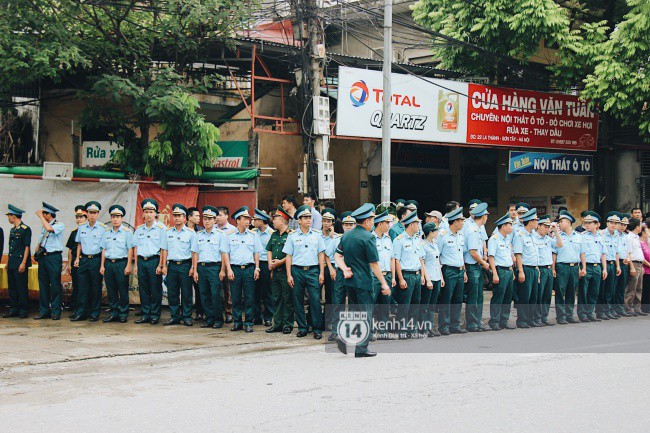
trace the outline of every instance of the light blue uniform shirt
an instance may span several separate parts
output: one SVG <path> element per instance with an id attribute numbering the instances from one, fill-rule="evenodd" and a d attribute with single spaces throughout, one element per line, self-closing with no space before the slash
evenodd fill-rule
<path id="1" fill-rule="evenodd" d="M 379 254 L 379 261 L 380 267 L 382 272 L 391 272 L 391 260 L 394 254 L 393 251 L 393 243 L 387 233 L 380 237 L 373 231 L 372 234 L 374 235 L 375 239 L 376 246 Z"/>
<path id="2" fill-rule="evenodd" d="M 113 227 L 105 231 L 102 240 L 102 249 L 105 250 L 105 257 L 108 259 L 117 259 L 126 258 L 130 249 L 134 246 L 133 241 L 133 234 L 132 230 L 123 225 L 121 225 L 116 232 Z"/>
<path id="3" fill-rule="evenodd" d="M 237 230 L 227 235 L 226 243 L 225 241 L 223 252 L 229 254 L 231 264 L 237 266 L 246 265 L 254 263 L 254 254 L 262 255 L 263 251 L 259 236 L 252 231 L 247 229 L 242 233 Z"/>
<path id="4" fill-rule="evenodd" d="M 213 229 L 208 233 L 205 229 L 197 232 L 192 241 L 191 246 L 191 251 L 198 254 L 198 262 L 215 263 L 220 263 L 222 258 L 221 254 L 225 246 L 226 236 L 223 232 L 213 227 Z"/>
<path id="5" fill-rule="evenodd" d="M 494 257 L 495 266 L 510 267 L 513 265 L 511 244 L 508 240 L 508 236 L 502 236 L 497 230 L 497 233 L 492 235 L 488 241 L 488 256 Z"/>
<path id="6" fill-rule="evenodd" d="M 416 233 L 411 238 L 406 231 L 396 237 L 393 243 L 393 257 L 400 262 L 402 270 L 407 271 L 417 271 L 421 269 L 421 264 L 420 259 L 424 259 L 425 255 L 424 249 L 422 247 L 422 240 Z"/>
<path id="7" fill-rule="evenodd" d="M 508 245 L 512 247 L 515 231 L 513 226 L 513 229 L 511 233 L 505 236 L 505 239 Z M 498 228 L 496 226 L 492 233 L 492 236 L 496 235 L 500 235 Z"/>
<path id="8" fill-rule="evenodd" d="M 618 235 L 618 248 L 619 260 L 623 261 L 623 260 L 627 259 L 629 251 L 629 247 L 626 234 L 623 232 L 617 231 Z"/>
<path id="9" fill-rule="evenodd" d="M 164 237 L 163 248 L 168 251 L 167 258 L 168 261 L 179 261 L 186 260 L 191 258 L 191 245 L 193 240 L 196 235 L 195 231 L 184 225 L 180 231 L 179 231 L 174 227 L 167 230 Z"/>
<path id="10" fill-rule="evenodd" d="M 164 243 L 166 227 L 162 223 L 154 221 L 150 228 L 145 224 L 141 225 L 135 230 L 134 237 L 134 246 L 137 247 L 137 255 L 147 258 L 157 255 L 159 255 Z"/>
<path id="11" fill-rule="evenodd" d="M 563 246 L 559 248 L 556 248 L 557 252 L 557 263 L 579 263 L 582 250 L 581 243 L 582 245 L 582 239 L 580 234 L 574 230 L 569 236 L 563 231 L 558 232 L 562 238 Z"/>
<path id="12" fill-rule="evenodd" d="M 484 246 L 483 235 L 480 229 L 476 224 L 472 223 L 467 231 L 465 231 L 465 241 L 464 260 L 466 264 L 477 264 L 477 261 L 470 255 L 470 250 L 476 250 L 479 256 L 483 257 L 484 250 Z"/>
<path id="13" fill-rule="evenodd" d="M 472 217 L 471 217 L 466 220 L 462 230 L 463 230 L 463 234 L 467 237 L 467 233 L 469 233 L 471 229 L 478 227 L 478 226 Z M 481 234 L 481 240 L 487 242 L 488 238 L 486 230 L 485 225 L 481 225 L 483 226 L 480 226 L 479 230 Z"/>
<path id="14" fill-rule="evenodd" d="M 50 224 L 55 231 L 47 233 L 43 227 L 41 230 L 41 243 L 45 249 L 48 253 L 62 251 L 63 249 L 63 235 L 65 228 L 65 224 L 54 219 Z M 76 250 L 73 254 L 76 254 Z"/>
<path id="15" fill-rule="evenodd" d="M 258 229 L 253 230 L 259 238 L 262 246 L 263 251 L 266 252 L 266 248 L 271 236 L 274 231 L 271 227 L 267 227 L 267 229 L 263 232 Z M 266 253 L 260 253 L 259 260 L 266 262 L 268 261 Z"/>
<path id="16" fill-rule="evenodd" d="M 556 252 L 556 248 L 557 240 L 547 235 L 542 237 L 537 231 L 534 231 L 534 238 L 537 244 L 539 252 L 539 266 L 549 266 L 553 264 L 553 256 Z"/>
<path id="17" fill-rule="evenodd" d="M 311 227 L 314 229 L 318 230 L 322 230 L 322 216 L 319 211 L 315 208 L 311 207 L 311 214 L 312 220 Z"/>
<path id="18" fill-rule="evenodd" d="M 342 235 L 338 234 L 339 233 L 335 233 L 331 236 L 323 236 L 323 240 L 325 247 L 325 253 L 334 268 L 338 268 L 338 267 L 335 261 L 335 256 L 336 250 L 339 244 Z"/>
<path id="19" fill-rule="evenodd" d="M 522 258 L 522 264 L 528 266 L 539 266 L 539 254 L 538 247 L 533 236 L 533 233 L 525 230 L 514 237 L 513 250 L 514 254 L 521 254 Z"/>
<path id="20" fill-rule="evenodd" d="M 596 263 L 600 264 L 602 259 L 602 255 L 605 253 L 604 249 L 602 236 L 597 232 L 593 234 L 587 231 L 583 231 L 581 235 L 583 239 L 582 244 L 582 251 L 585 255 L 586 262 L 591 264 Z"/>
<path id="21" fill-rule="evenodd" d="M 459 230 L 455 235 L 449 230 L 439 235 L 437 239 L 438 248 L 440 252 L 440 261 L 442 265 L 457 267 L 464 267 L 463 255 L 465 246 L 465 240 L 463 235 Z"/>
<path id="22" fill-rule="evenodd" d="M 93 227 L 87 222 L 78 227 L 77 233 L 75 239 L 76 242 L 81 244 L 81 250 L 83 255 L 94 255 L 99 254 L 102 250 L 102 240 L 104 233 L 107 229 L 105 224 L 98 222 L 97 221 Z"/>
<path id="23" fill-rule="evenodd" d="M 615 261 L 617 257 L 619 246 L 619 237 L 617 232 L 615 229 L 611 235 L 608 229 L 601 230 L 601 234 L 603 246 L 607 261 Z"/>
<path id="24" fill-rule="evenodd" d="M 430 242 L 425 240 L 422 244 L 425 254 L 424 261 L 425 259 L 425 268 L 427 272 L 429 279 L 433 282 L 437 281 L 441 281 L 442 277 L 440 261 L 440 254 L 438 248 L 437 242 Z"/>
<path id="25" fill-rule="evenodd" d="M 282 252 L 292 256 L 292 265 L 301 266 L 313 266 L 318 265 L 318 254 L 325 251 L 325 246 L 321 232 L 311 229 L 306 233 L 304 233 L 299 229 L 289 234 Z"/>

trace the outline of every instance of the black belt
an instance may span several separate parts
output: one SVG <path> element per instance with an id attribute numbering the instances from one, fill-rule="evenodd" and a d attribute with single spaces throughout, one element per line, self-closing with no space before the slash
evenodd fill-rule
<path id="1" fill-rule="evenodd" d="M 543 268 L 552 269 L 552 265 L 541 265 L 538 267 Z"/>
<path id="2" fill-rule="evenodd" d="M 61 255 L 62 253 L 62 251 L 55 251 L 53 252 L 42 252 L 43 256 L 56 255 Z"/>
<path id="3" fill-rule="evenodd" d="M 462 269 L 463 268 L 454 266 L 446 265 L 442 265 L 442 269 L 448 268 L 459 271 L 462 270 Z"/>
<path id="4" fill-rule="evenodd" d="M 418 275 L 420 274 L 420 270 L 416 271 L 402 270 L 402 273 L 405 274 L 414 275 Z"/>
<path id="5" fill-rule="evenodd" d="M 146 257 L 139 255 L 138 254 L 138 258 L 143 260 L 146 261 L 157 259 L 161 256 L 158 255 L 155 255 L 147 257 Z"/>
<path id="6" fill-rule="evenodd" d="M 82 254 L 81 257 L 82 258 L 90 259 L 99 258 L 100 256 L 100 254 L 96 254 L 90 255 L 86 254 Z"/>
<path id="7" fill-rule="evenodd" d="M 382 271 L 382 275 L 385 276 L 387 276 L 390 272 L 388 271 L 384 271 L 386 272 Z"/>
<path id="8" fill-rule="evenodd" d="M 272 270 L 275 272 L 286 272 L 286 266 L 284 265 L 277 267 Z"/>
<path id="9" fill-rule="evenodd" d="M 523 265 L 524 268 L 532 268 L 538 270 L 539 268 L 538 266 L 528 265 Z"/>
<path id="10" fill-rule="evenodd" d="M 254 266 L 254 263 L 248 263 L 250 264 L 240 265 L 234 265 L 234 267 L 241 269 L 247 269 Z"/>
<path id="11" fill-rule="evenodd" d="M 643 261 L 634 261 L 633 259 L 632 263 L 637 264 L 638 264 L 642 265 L 643 263 Z"/>
<path id="12" fill-rule="evenodd" d="M 508 270 L 512 271 L 512 267 L 502 266 L 494 266 L 498 269 L 504 270 Z"/>
<path id="13" fill-rule="evenodd" d="M 191 263 L 191 259 L 188 259 L 184 260 L 168 260 L 169 264 L 181 265 L 185 264 L 189 264 Z"/>
<path id="14" fill-rule="evenodd" d="M 575 262 L 577 263 L 570 263 L 562 262 L 558 262 L 558 264 L 567 265 L 573 267 L 580 265 L 578 264 L 580 263 Z"/>
<path id="15" fill-rule="evenodd" d="M 125 256 L 124 258 L 112 259 L 105 259 L 112 263 L 119 263 L 127 260 L 127 259 Z"/>
<path id="16" fill-rule="evenodd" d="M 202 267 L 213 267 L 220 266 L 221 264 L 221 262 L 199 262 L 198 265 Z"/>
<path id="17" fill-rule="evenodd" d="M 587 265 L 592 266 L 601 266 L 601 263 L 587 263 Z"/>
<path id="18" fill-rule="evenodd" d="M 304 271 L 311 270 L 319 267 L 319 265 L 305 266 L 293 265 L 293 267 L 300 269 Z"/>
<path id="19" fill-rule="evenodd" d="M 607 264 L 614 265 L 616 264 L 616 261 L 610 260 L 612 261 L 607 261 Z"/>

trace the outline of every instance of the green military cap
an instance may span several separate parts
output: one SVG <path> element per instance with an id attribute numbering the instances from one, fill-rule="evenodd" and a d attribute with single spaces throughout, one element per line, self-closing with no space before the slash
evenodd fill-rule
<path id="1" fill-rule="evenodd" d="M 159 207 L 157 201 L 151 198 L 147 198 L 143 200 L 142 199 L 141 206 L 142 210 L 146 210 L 148 209 L 153 210 L 157 212 Z"/>
<path id="2" fill-rule="evenodd" d="M 463 209 L 464 208 L 460 207 L 452 211 L 445 215 L 446 218 L 449 223 L 459 219 L 465 219 L 463 215 Z"/>
<path id="3" fill-rule="evenodd" d="M 524 202 L 520 202 L 516 204 L 516 209 L 517 213 L 525 213 L 529 211 L 530 207 L 530 205 Z"/>
<path id="4" fill-rule="evenodd" d="M 346 211 L 341 214 L 341 220 L 343 224 L 348 223 L 356 223 L 356 221 L 352 216 L 352 212 L 350 211 Z"/>
<path id="5" fill-rule="evenodd" d="M 99 212 L 102 208 L 100 203 L 96 201 L 90 201 L 85 205 L 87 213 L 88 212 Z"/>
<path id="6" fill-rule="evenodd" d="M 242 206 L 233 212 L 233 219 L 236 220 L 240 217 L 244 217 L 251 218 L 251 217 L 249 213 L 249 207 L 247 206 Z"/>
<path id="7" fill-rule="evenodd" d="M 22 210 L 13 205 L 9 204 L 8 207 L 8 211 L 6 215 L 14 215 L 20 218 L 22 218 L 22 216 L 25 212 Z"/>
<path id="8" fill-rule="evenodd" d="M 478 204 L 482 203 L 482 201 L 478 199 L 471 199 L 468 203 L 468 207 L 471 214 L 472 209 L 474 209 Z"/>
<path id="9" fill-rule="evenodd" d="M 375 206 L 370 203 L 365 203 L 354 211 L 352 212 L 351 216 L 356 220 L 364 220 L 375 216 Z"/>
<path id="10" fill-rule="evenodd" d="M 301 205 L 296 211 L 294 217 L 296 219 L 298 219 L 302 217 L 311 217 L 311 207 L 306 205 Z"/>
<path id="11" fill-rule="evenodd" d="M 322 212 L 322 218 L 325 219 L 332 220 L 336 220 L 337 214 L 335 210 L 331 208 L 324 208 Z"/>
<path id="12" fill-rule="evenodd" d="M 422 221 L 418 218 L 418 216 L 416 212 L 411 212 L 413 213 L 410 213 L 402 219 L 402 223 L 405 227 L 410 224 L 414 222 L 418 222 Z"/>
<path id="13" fill-rule="evenodd" d="M 211 205 L 207 205 L 202 208 L 202 211 L 203 217 L 212 218 L 216 218 L 218 214 L 217 208 Z"/>
<path id="14" fill-rule="evenodd" d="M 587 211 L 584 216 L 584 222 L 592 222 L 599 223 L 601 219 L 599 215 L 596 212 L 592 211 Z"/>
<path id="15" fill-rule="evenodd" d="M 619 223 L 621 221 L 620 214 L 619 212 L 615 211 L 610 211 L 606 216 L 606 221 L 608 222 L 612 221 L 611 222 Z"/>
<path id="16" fill-rule="evenodd" d="M 422 230 L 425 236 L 429 234 L 431 232 L 437 230 L 439 230 L 439 227 L 433 222 L 429 222 L 425 224 L 424 224 L 422 228 Z"/>
<path id="17" fill-rule="evenodd" d="M 75 215 L 78 216 L 87 216 L 86 208 L 85 205 L 78 205 L 76 206 L 75 207 Z"/>
<path id="18" fill-rule="evenodd" d="M 566 219 L 573 223 L 575 222 L 575 218 L 567 211 L 563 210 L 559 212 L 558 220 L 559 219 Z"/>
<path id="19" fill-rule="evenodd" d="M 629 220 L 631 219 L 631 215 L 627 213 L 622 213 L 620 214 L 621 220 L 621 224 L 625 224 L 625 225 L 629 224 Z"/>
<path id="20" fill-rule="evenodd" d="M 506 213 L 505 215 L 498 219 L 495 223 L 496 226 L 499 227 L 505 224 L 509 224 L 508 223 L 512 224 L 513 222 L 512 218 L 511 218 L 509 213 Z"/>
<path id="21" fill-rule="evenodd" d="M 112 215 L 117 215 L 124 216 L 125 214 L 125 208 L 120 205 L 113 205 L 109 207 L 109 213 L 112 217 Z"/>
<path id="22" fill-rule="evenodd" d="M 184 205 L 180 204 L 174 204 L 172 207 L 172 214 L 175 215 L 187 215 L 187 209 Z"/>
<path id="23" fill-rule="evenodd" d="M 254 214 L 253 219 L 258 219 L 266 222 L 267 224 L 271 217 L 265 212 L 259 209 L 255 208 L 254 210 Z"/>
<path id="24" fill-rule="evenodd" d="M 390 217 L 387 209 L 384 211 L 376 215 L 374 220 L 375 224 L 377 224 L 384 221 L 390 221 Z"/>
<path id="25" fill-rule="evenodd" d="M 540 216 L 538 222 L 540 224 L 542 224 L 550 226 L 551 224 L 551 217 L 549 214 L 545 214 L 545 215 Z"/>
<path id="26" fill-rule="evenodd" d="M 538 220 L 537 214 L 537 210 L 536 208 L 532 208 L 520 217 L 521 222 L 525 222 L 534 220 Z"/>
<path id="27" fill-rule="evenodd" d="M 407 204 L 406 200 L 402 199 L 397 199 L 395 202 L 397 208 L 399 208 L 405 206 Z"/>
<path id="28" fill-rule="evenodd" d="M 60 211 L 59 210 L 53 206 L 46 203 L 47 202 L 42 202 L 42 210 L 51 214 L 55 214 Z"/>
<path id="29" fill-rule="evenodd" d="M 585 210 L 581 212 L 580 216 L 581 218 L 585 218 L 589 213 L 591 211 Z"/>

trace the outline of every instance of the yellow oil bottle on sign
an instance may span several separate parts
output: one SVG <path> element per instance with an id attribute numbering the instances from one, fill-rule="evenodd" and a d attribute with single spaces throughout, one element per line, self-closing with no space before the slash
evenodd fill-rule
<path id="1" fill-rule="evenodd" d="M 440 132 L 454 132 L 458 129 L 459 111 L 459 95 L 456 93 L 443 90 L 439 90 L 438 105 L 438 118 L 437 127 Z"/>

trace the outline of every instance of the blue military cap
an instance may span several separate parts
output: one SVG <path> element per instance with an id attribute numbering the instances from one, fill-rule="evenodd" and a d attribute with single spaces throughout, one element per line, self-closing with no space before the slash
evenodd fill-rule
<path id="1" fill-rule="evenodd" d="M 89 212 L 99 212 L 101 209 L 102 208 L 100 203 L 96 201 L 90 201 L 84 206 L 86 206 L 86 210 Z"/>
<path id="2" fill-rule="evenodd" d="M 606 221 L 609 222 L 613 222 L 617 223 L 621 221 L 620 214 L 621 213 L 614 211 L 610 211 L 606 216 Z"/>
<path id="3" fill-rule="evenodd" d="M 146 198 L 141 202 L 141 206 L 142 210 L 146 210 L 149 209 L 153 210 L 157 212 L 159 207 L 157 201 L 151 198 Z"/>
<path id="4" fill-rule="evenodd" d="M 293 218 L 298 219 L 304 216 L 305 217 L 311 217 L 311 207 L 307 205 L 300 205 L 302 206 L 298 207 Z"/>
<path id="5" fill-rule="evenodd" d="M 174 204 L 172 207 L 172 214 L 179 215 L 187 215 L 187 209 L 184 205 L 180 204 Z"/>
<path id="6" fill-rule="evenodd" d="M 217 208 L 211 205 L 207 205 L 202 208 L 202 211 L 203 217 L 213 218 L 217 218 L 218 212 Z"/>
<path id="7" fill-rule="evenodd" d="M 620 216 L 621 220 L 621 224 L 629 224 L 629 220 L 631 219 L 631 215 L 627 213 L 621 213 Z"/>
<path id="8" fill-rule="evenodd" d="M 406 207 L 413 210 L 417 210 L 418 206 L 419 208 L 419 203 L 415 200 L 408 200 L 406 203 Z"/>
<path id="9" fill-rule="evenodd" d="M 418 222 L 422 221 L 418 218 L 418 216 L 416 212 L 411 212 L 401 220 L 402 223 L 405 227 L 414 222 Z"/>
<path id="10" fill-rule="evenodd" d="M 232 219 L 236 220 L 240 217 L 246 217 L 251 218 L 251 217 L 249 213 L 249 207 L 247 206 L 242 206 L 233 212 L 233 214 Z"/>
<path id="11" fill-rule="evenodd" d="M 8 206 L 8 211 L 6 215 L 14 215 L 19 217 L 20 219 L 22 216 L 22 214 L 26 213 L 22 210 L 10 204 Z"/>
<path id="12" fill-rule="evenodd" d="M 463 209 L 464 208 L 460 207 L 453 211 L 452 211 L 445 215 L 446 218 L 449 223 L 459 219 L 465 219 L 463 215 Z"/>
<path id="13" fill-rule="evenodd" d="M 478 204 L 482 203 L 482 201 L 478 199 L 471 199 L 468 203 L 468 207 L 471 214 L 471 210 L 475 208 Z"/>
<path id="14" fill-rule="evenodd" d="M 516 209 L 517 213 L 525 213 L 529 211 L 530 207 L 530 205 L 524 202 L 520 202 L 516 204 Z"/>
<path id="15" fill-rule="evenodd" d="M 439 227 L 433 222 L 429 222 L 425 224 L 424 224 L 422 228 L 422 230 L 425 236 L 429 234 L 431 232 L 437 230 L 439 230 Z"/>
<path id="16" fill-rule="evenodd" d="M 87 216 L 86 209 L 85 205 L 78 205 L 76 206 L 75 207 L 75 215 L 78 216 Z"/>
<path id="17" fill-rule="evenodd" d="M 46 203 L 47 202 L 42 202 L 42 210 L 51 214 L 55 214 L 60 211 L 59 210 L 53 206 Z"/>
<path id="18" fill-rule="evenodd" d="M 558 219 L 566 219 L 573 223 L 575 222 L 575 218 L 567 211 L 563 210 L 562 209 L 559 213 Z"/>
<path id="19" fill-rule="evenodd" d="M 374 220 L 375 224 L 377 224 L 384 221 L 389 221 L 390 216 L 387 209 L 384 211 L 376 215 Z"/>
<path id="20" fill-rule="evenodd" d="M 352 216 L 352 212 L 350 211 L 346 211 L 341 214 L 341 220 L 343 224 L 348 223 L 356 223 L 356 221 Z"/>
<path id="21" fill-rule="evenodd" d="M 356 220 L 362 220 L 376 216 L 375 215 L 375 206 L 371 203 L 365 203 L 354 211 L 352 212 L 351 216 Z"/>
<path id="22" fill-rule="evenodd" d="M 265 212 L 259 209 L 255 208 L 254 210 L 254 214 L 253 219 L 257 219 L 265 221 L 267 223 L 269 222 L 270 218 L 270 216 Z"/>
<path id="23" fill-rule="evenodd" d="M 601 219 L 599 215 L 596 212 L 592 211 L 587 211 L 584 216 L 584 222 L 592 222 L 599 223 Z"/>
<path id="24" fill-rule="evenodd" d="M 505 224 L 509 224 L 508 223 L 512 224 L 513 222 L 512 218 L 511 218 L 509 213 L 506 213 L 505 215 L 498 219 L 495 223 L 497 227 L 499 227 Z"/>
<path id="25" fill-rule="evenodd" d="M 489 215 L 489 212 L 487 211 L 488 205 L 489 204 L 481 202 L 476 204 L 475 207 L 470 209 L 470 214 L 475 217 L 480 217 L 484 215 Z"/>
<path id="26" fill-rule="evenodd" d="M 520 217 L 520 222 L 525 222 L 529 221 L 536 220 L 539 218 L 537 216 L 537 212 L 536 208 L 532 208 Z"/>
<path id="27" fill-rule="evenodd" d="M 551 224 L 551 216 L 548 214 L 546 214 L 539 217 L 538 222 L 540 224 L 542 224 L 550 226 Z"/>
<path id="28" fill-rule="evenodd" d="M 337 216 L 337 214 L 335 210 L 331 208 L 324 208 L 321 215 L 323 219 L 334 220 L 336 220 Z"/>
<path id="29" fill-rule="evenodd" d="M 125 208 L 120 205 L 113 205 L 109 207 L 109 213 L 111 216 L 114 215 L 119 215 L 124 216 L 125 214 Z"/>

